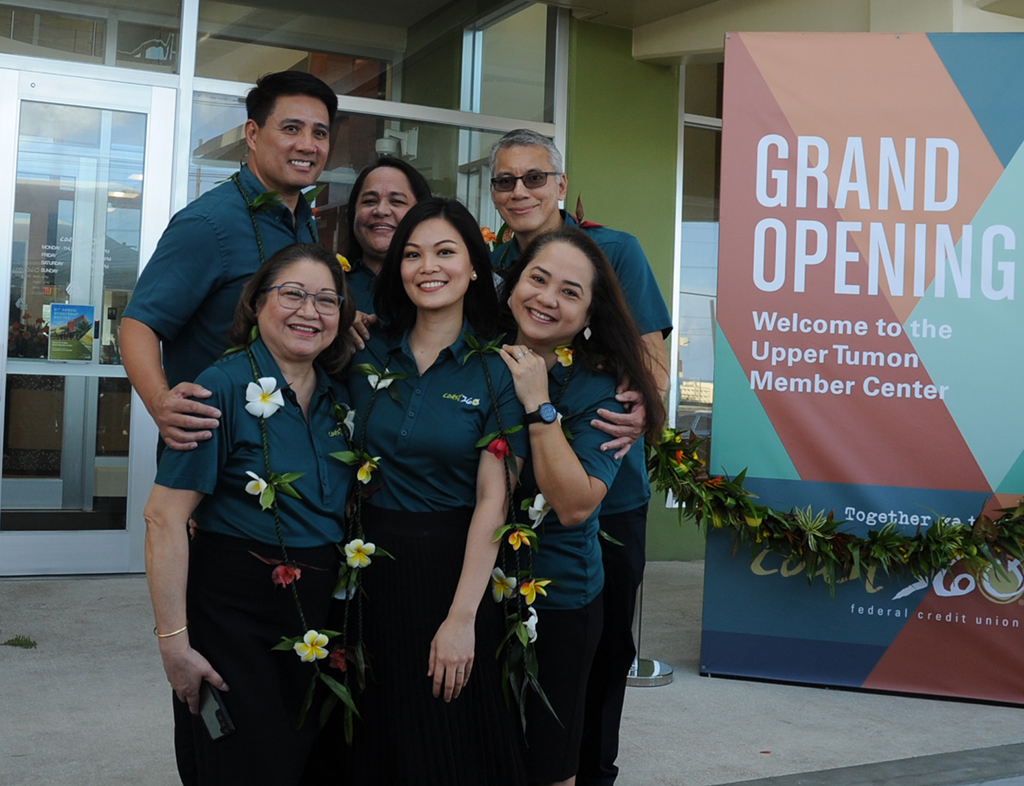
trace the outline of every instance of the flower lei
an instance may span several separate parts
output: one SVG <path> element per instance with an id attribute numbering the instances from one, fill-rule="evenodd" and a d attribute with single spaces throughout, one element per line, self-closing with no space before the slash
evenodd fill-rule
<path id="1" fill-rule="evenodd" d="M 388 372 L 386 362 L 384 373 L 369 364 L 358 364 L 352 369 L 366 375 L 373 391 L 361 424 L 358 443 L 354 450 L 335 452 L 329 456 L 351 466 L 357 466 L 357 484 L 346 506 L 346 518 L 352 538 L 344 547 L 344 558 L 333 596 L 344 604 L 340 637 L 341 645 L 330 652 L 330 664 L 343 672 L 342 684 L 348 700 L 337 691 L 325 701 L 322 717 L 327 717 L 340 699 L 345 707 L 344 726 L 346 743 L 352 744 L 354 720 L 359 715 L 352 698 L 352 673 L 359 691 L 365 690 L 367 665 L 363 636 L 363 594 L 360 588 L 362 570 L 370 565 L 374 556 L 394 557 L 381 547 L 366 541 L 362 521 L 362 502 L 378 489 L 369 485 L 380 465 L 381 457 L 370 455 L 366 450 L 367 425 L 378 394 L 385 389 L 394 400 L 400 402 L 398 391 L 390 388 L 393 381 L 410 375 Z M 352 445 L 356 414 L 355 410 L 335 404 L 335 415 L 348 443 Z"/>
<path id="2" fill-rule="evenodd" d="M 505 524 L 496 531 L 494 539 L 500 542 L 499 565 L 492 570 L 491 591 L 493 600 L 504 605 L 506 629 L 497 654 L 502 658 L 503 691 L 507 702 L 518 707 L 522 729 L 526 728 L 526 702 L 530 691 L 534 692 L 551 714 L 556 715 L 539 681 L 539 667 L 535 650 L 538 614 L 533 605 L 538 594 L 547 595 L 546 587 L 552 583 L 550 579 L 538 578 L 533 575 L 533 552 L 538 546 L 537 527 L 550 507 L 538 491 L 533 501 L 523 501 L 523 510 L 534 504 L 543 512 L 531 517 L 532 525 L 526 526 L 516 521 L 512 478 L 519 476 L 514 450 L 506 439 L 511 434 L 522 429 L 522 424 L 505 430 L 497 404 L 497 397 L 484 355 L 488 353 L 499 353 L 504 334 L 485 344 L 467 332 L 463 336 L 471 348 L 461 360 L 464 365 L 472 355 L 480 355 L 488 388 L 498 422 L 498 431 L 484 437 L 475 444 L 505 461 L 505 482 L 508 501 Z M 556 406 L 571 375 L 570 371 L 556 399 Z"/>
<path id="3" fill-rule="evenodd" d="M 741 544 L 750 544 L 753 559 L 766 550 L 780 555 L 796 570 L 804 570 L 810 585 L 819 575 L 833 595 L 837 584 L 852 580 L 864 580 L 870 588 L 878 571 L 926 581 L 955 562 L 976 576 L 990 570 L 1005 576 L 1007 556 L 1024 561 L 1024 498 L 1015 507 L 998 510 L 992 516 L 982 513 L 970 526 L 939 515 L 933 525 L 904 536 L 896 522 L 890 522 L 862 537 L 838 529 L 845 521 L 835 519 L 833 512 L 813 511 L 811 507 L 784 512 L 758 504 L 743 486 L 746 470 L 735 477 L 709 475 L 707 462 L 700 454 L 704 440 L 687 431 L 666 429 L 659 445 L 647 444 L 647 467 L 652 487 L 661 492 L 671 492 L 680 505 L 680 521 L 686 511 L 692 512 L 697 525 L 708 521 L 711 527 L 734 530 L 734 554 Z"/>
<path id="4" fill-rule="evenodd" d="M 254 198 L 250 196 L 241 183 L 239 172 L 234 172 L 229 179 L 235 184 L 245 203 L 253 226 L 261 264 L 267 260 L 258 223 L 255 214 L 271 209 L 282 202 L 279 191 L 266 191 L 259 194 Z M 311 217 L 307 219 L 307 226 L 312 242 L 317 242 L 318 236 L 312 216 L 316 215 L 316 208 L 311 204 L 326 185 L 322 184 L 303 193 L 303 196 L 311 206 Z"/>
<path id="5" fill-rule="evenodd" d="M 254 556 L 266 563 L 275 565 L 270 578 L 277 585 L 290 588 L 304 634 L 297 637 L 284 637 L 272 650 L 292 650 L 305 662 L 312 663 L 315 669 L 300 710 L 298 724 L 301 728 L 312 702 L 317 685 L 320 681 L 332 691 L 321 716 L 322 722 L 340 699 L 354 713 L 355 709 L 349 688 L 321 670 L 319 662 L 328 656 L 327 647 L 331 639 L 339 635 L 336 631 L 309 629 L 296 584 L 301 577 L 302 567 L 290 558 L 284 540 L 277 498 L 281 493 L 301 500 L 301 495 L 290 485 L 306 473 L 276 473 L 271 468 L 270 453 L 265 421 L 285 405 L 284 398 L 276 380 L 271 377 L 262 377 L 250 346 L 259 334 L 258 327 L 254 326 L 244 350 L 249 360 L 255 381 L 248 384 L 246 391 L 246 412 L 258 418 L 261 436 L 265 478 L 251 471 L 246 472 L 252 479 L 245 487 L 246 492 L 258 497 L 262 512 L 270 510 L 273 516 L 276 535 L 282 556 L 281 560 L 265 558 L 252 552 Z"/>

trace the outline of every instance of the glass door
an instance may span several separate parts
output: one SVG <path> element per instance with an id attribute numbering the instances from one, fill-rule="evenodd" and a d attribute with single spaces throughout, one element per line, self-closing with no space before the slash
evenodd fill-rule
<path id="1" fill-rule="evenodd" d="M 107 572 L 142 570 L 142 509 L 154 472 L 155 429 L 132 392 L 120 360 L 117 329 L 139 273 L 140 260 L 147 258 L 168 219 L 174 93 L 166 89 L 19 72 L 0 72 L 0 176 L 14 187 L 0 197 L 0 271 L 7 295 L 0 304 L 8 325 L 6 350 L 0 360 L 3 411 L 0 495 L 0 575 Z"/>

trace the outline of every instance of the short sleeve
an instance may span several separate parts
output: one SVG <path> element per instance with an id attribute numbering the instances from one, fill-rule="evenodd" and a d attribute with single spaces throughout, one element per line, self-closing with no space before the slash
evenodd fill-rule
<path id="1" fill-rule="evenodd" d="M 202 402 L 220 410 L 222 414 L 220 426 L 212 430 L 212 438 L 199 442 L 195 450 L 181 451 L 168 448 L 163 451 L 159 464 L 155 482 L 169 488 L 190 490 L 209 495 L 213 492 L 229 455 L 234 430 L 230 419 L 231 413 L 227 405 L 230 399 L 230 379 L 219 367 L 209 367 L 195 380 L 213 394 Z"/>
<path id="2" fill-rule="evenodd" d="M 165 341 L 173 341 L 185 324 L 189 322 L 208 294 L 218 289 L 223 274 L 224 262 L 219 234 L 209 217 L 191 212 L 187 209 L 174 216 L 158 242 L 156 250 L 141 274 L 124 315 L 147 325 Z"/>
<path id="3" fill-rule="evenodd" d="M 638 240 L 627 233 L 614 231 L 614 239 L 607 240 L 599 235 L 593 237 L 605 252 L 616 273 L 640 335 L 660 332 L 666 337 L 672 330 L 671 317 L 648 260 Z M 613 230 L 606 230 L 610 235 Z"/>
<path id="4" fill-rule="evenodd" d="M 600 446 L 608 440 L 608 435 L 591 426 L 591 421 L 597 417 L 596 413 L 598 409 L 606 409 L 618 413 L 623 412 L 623 406 L 615 398 L 614 382 L 609 378 L 600 378 L 600 385 L 604 388 L 603 395 L 592 397 L 580 412 L 568 411 L 563 413 L 563 422 L 573 437 L 570 444 L 581 464 L 588 475 L 602 481 L 610 489 L 621 463 L 615 459 L 613 451 L 602 451 Z"/>

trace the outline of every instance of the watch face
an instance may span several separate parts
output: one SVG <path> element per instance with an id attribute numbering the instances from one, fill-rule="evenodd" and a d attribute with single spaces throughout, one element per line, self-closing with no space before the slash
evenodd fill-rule
<path id="1" fill-rule="evenodd" d="M 540 406 L 538 411 L 541 419 L 546 423 L 553 423 L 557 418 L 557 410 L 553 404 L 549 403 L 545 403 Z"/>

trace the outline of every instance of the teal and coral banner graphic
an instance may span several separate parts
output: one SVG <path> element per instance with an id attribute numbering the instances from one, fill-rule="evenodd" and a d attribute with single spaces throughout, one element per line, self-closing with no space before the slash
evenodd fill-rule
<path id="1" fill-rule="evenodd" d="M 1024 486 L 1024 212 L 1024 36 L 1009 34 L 763 34 L 729 34 L 725 54 L 715 398 L 711 470 L 734 476 L 747 467 L 747 486 L 763 503 L 785 511 L 795 507 L 831 510 L 857 535 L 894 521 L 909 532 L 932 525 L 939 515 L 970 522 L 982 511 L 1017 503 Z M 811 588 L 799 568 L 769 554 L 732 556 L 730 535 L 713 530 L 708 541 L 701 664 L 703 672 L 1024 703 L 1024 574 L 1013 560 L 1004 575 L 971 576 L 953 567 L 931 581 L 911 582 L 873 574 L 838 586 L 834 598 L 819 579 Z"/>

